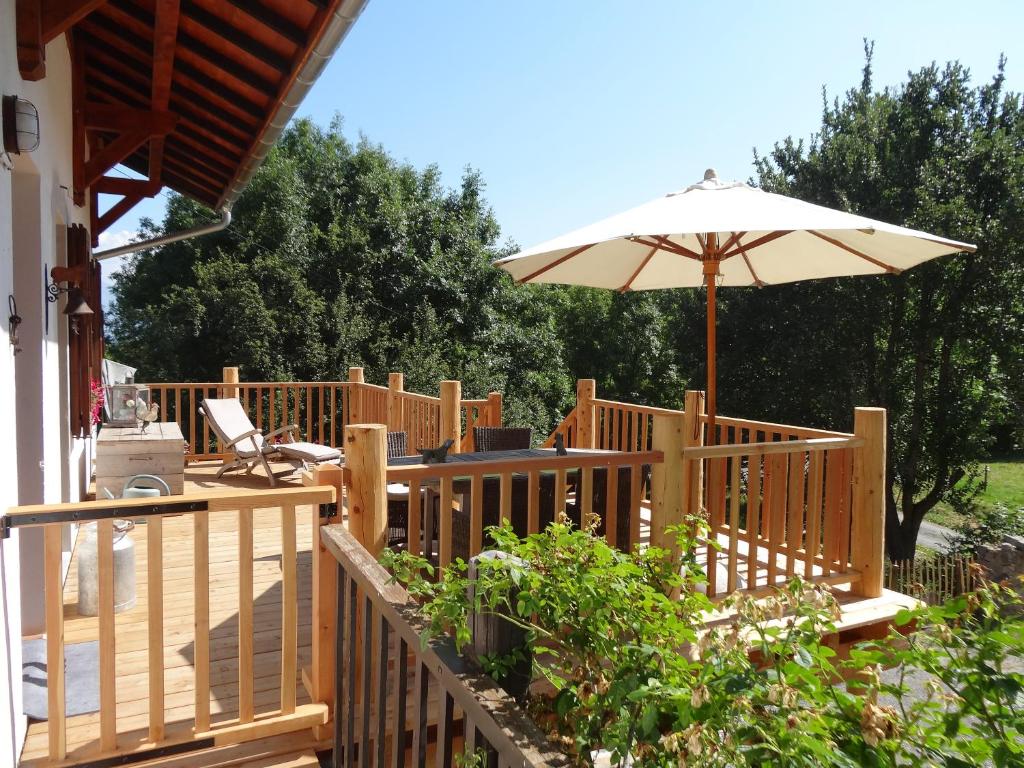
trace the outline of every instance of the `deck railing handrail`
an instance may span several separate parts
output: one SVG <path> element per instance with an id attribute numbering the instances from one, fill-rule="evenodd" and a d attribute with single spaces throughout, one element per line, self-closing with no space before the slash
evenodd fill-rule
<path id="1" fill-rule="evenodd" d="M 338 500 L 332 484 L 311 487 L 198 493 L 175 496 L 33 505 L 11 508 L 3 519 L 4 528 L 42 527 L 44 544 L 43 561 L 47 671 L 47 733 L 49 761 L 61 764 L 71 756 L 76 764 L 86 757 L 99 763 L 140 760 L 175 750 L 214 743 L 227 745 L 260 738 L 271 732 L 282 733 L 319 726 L 328 722 L 328 701 L 297 704 L 298 609 L 297 506 L 313 506 L 314 529 L 318 527 L 322 507 Z M 89 728 L 89 741 L 69 753 L 65 682 L 65 619 L 62 543 L 65 524 L 96 522 L 95 571 L 99 668 L 99 714 L 96 723 L 75 724 L 76 735 Z M 115 573 L 126 565 L 115 560 L 113 522 L 117 518 L 145 518 L 145 626 L 148 637 L 144 674 L 147 679 L 148 729 L 128 732 L 117 710 L 117 650 L 119 642 L 115 614 Z M 167 518 L 186 520 L 192 535 L 193 697 L 192 722 L 165 719 L 172 687 L 167 681 L 165 617 L 164 523 Z M 231 565 L 238 573 L 237 611 L 238 719 L 212 722 L 210 700 L 219 667 L 211 662 L 211 593 L 223 587 L 218 579 L 211 580 L 211 513 L 237 513 L 227 535 L 237 540 L 237 554 Z M 275 522 L 280 528 L 281 630 L 275 641 L 279 652 L 279 695 L 268 711 L 265 700 L 257 701 L 255 686 L 255 656 L 254 531 L 256 510 L 281 516 Z M 190 598 L 185 594 L 167 592 L 168 600 L 179 606 Z M 216 605 L 223 606 L 224 595 L 218 595 Z"/>
<path id="2" fill-rule="evenodd" d="M 844 448 L 857 448 L 863 446 L 864 440 L 851 435 L 850 437 L 830 437 L 746 443 L 735 443 L 720 445 L 683 448 L 683 456 L 687 459 L 702 459 L 738 456 L 761 456 L 777 454 L 822 451 Z"/>
<path id="3" fill-rule="evenodd" d="M 320 539 L 338 563 L 336 658 L 346 660 L 337 665 L 335 719 L 335 765 L 353 765 L 357 742 L 364 765 L 374 761 L 369 752 L 371 742 L 375 742 L 376 764 L 383 765 L 389 736 L 393 755 L 402 755 L 411 745 L 413 764 L 423 765 L 429 740 L 427 704 L 430 680 L 436 681 L 441 691 L 437 709 L 436 744 L 439 765 L 452 765 L 454 736 L 453 719 L 455 707 L 462 712 L 465 753 L 488 747 L 498 753 L 498 765 L 535 766 L 566 766 L 567 757 L 555 750 L 527 714 L 492 680 L 476 670 L 455 649 L 454 642 L 446 636 L 422 642 L 430 627 L 410 596 L 352 535 L 339 525 L 322 527 Z M 393 666 L 397 682 L 390 687 L 394 698 L 391 723 L 383 715 L 387 710 L 389 634 L 395 633 L 399 657 Z M 408 657 L 414 658 L 412 744 L 408 745 L 406 716 Z M 357 690 L 360 669 L 363 684 Z M 381 716 L 371 717 L 374 706 Z M 370 734 L 371 720 L 378 729 Z M 361 730 L 356 733 L 357 713 Z M 377 642 L 371 653 L 375 631 Z"/>

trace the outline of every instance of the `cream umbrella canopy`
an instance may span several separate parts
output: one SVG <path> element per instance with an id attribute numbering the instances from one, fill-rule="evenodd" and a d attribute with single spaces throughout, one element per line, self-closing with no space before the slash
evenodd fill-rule
<path id="1" fill-rule="evenodd" d="M 558 283 L 626 291 L 707 286 L 707 402 L 710 440 L 714 440 L 716 405 L 715 332 L 716 287 L 721 286 L 760 286 L 831 277 L 899 273 L 932 258 L 959 252 L 974 252 L 975 246 L 775 194 L 738 182 L 720 181 L 710 168 L 701 182 L 494 262 L 520 283 Z"/>

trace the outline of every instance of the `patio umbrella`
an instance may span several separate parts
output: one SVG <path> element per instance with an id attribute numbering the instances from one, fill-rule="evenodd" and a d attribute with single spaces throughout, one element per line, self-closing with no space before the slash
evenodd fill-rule
<path id="1" fill-rule="evenodd" d="M 561 283 L 624 291 L 707 286 L 707 397 L 709 440 L 713 442 L 716 411 L 715 334 L 716 287 L 721 286 L 758 286 L 832 277 L 877 274 L 897 274 L 928 259 L 963 251 L 974 252 L 975 246 L 775 194 L 738 182 L 720 181 L 713 169 L 709 169 L 701 182 L 494 262 L 520 283 Z"/>

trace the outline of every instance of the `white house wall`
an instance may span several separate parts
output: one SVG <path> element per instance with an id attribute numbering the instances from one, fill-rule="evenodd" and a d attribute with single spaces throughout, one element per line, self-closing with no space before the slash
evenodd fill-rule
<path id="1" fill-rule="evenodd" d="M 0 511 L 17 504 L 79 500 L 89 484 L 92 440 L 70 438 L 69 425 L 67 323 L 61 312 L 64 299 L 48 306 L 44 298 L 44 268 L 65 263 L 66 227 L 72 223 L 89 224 L 88 209 L 74 206 L 69 192 L 72 186 L 70 57 L 63 35 L 50 43 L 46 51 L 46 78 L 34 83 L 21 80 L 16 57 L 15 0 L 0 0 L 0 95 L 17 95 L 34 103 L 40 114 L 41 142 L 36 152 L 11 159 L 0 156 L 0 409 L 0 441 L 4 446 L 4 460 L 0 462 Z M 43 602 L 42 574 L 36 566 L 42 562 L 41 536 L 16 532 L 7 540 L 0 539 L 0 622 L 0 677 L 4 691 L 0 696 L 0 766 L 16 765 L 25 733 L 21 699 L 21 636 L 42 632 Z M 7 338 L 7 301 L 13 293 L 23 322 L 19 331 L 24 352 L 16 356 Z M 45 312 L 49 312 L 49 332 L 46 328 Z"/>

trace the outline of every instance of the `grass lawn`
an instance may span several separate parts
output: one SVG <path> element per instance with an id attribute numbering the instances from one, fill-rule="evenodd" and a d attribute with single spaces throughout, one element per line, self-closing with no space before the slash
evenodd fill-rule
<path id="1" fill-rule="evenodd" d="M 977 497 L 977 504 L 991 506 L 1001 503 L 1012 510 L 1024 508 L 1024 456 L 1011 459 L 982 462 L 982 471 L 985 466 L 989 466 L 988 485 Z M 926 517 L 927 521 L 952 528 L 962 521 L 962 517 L 958 515 L 945 503 L 939 503 Z"/>

